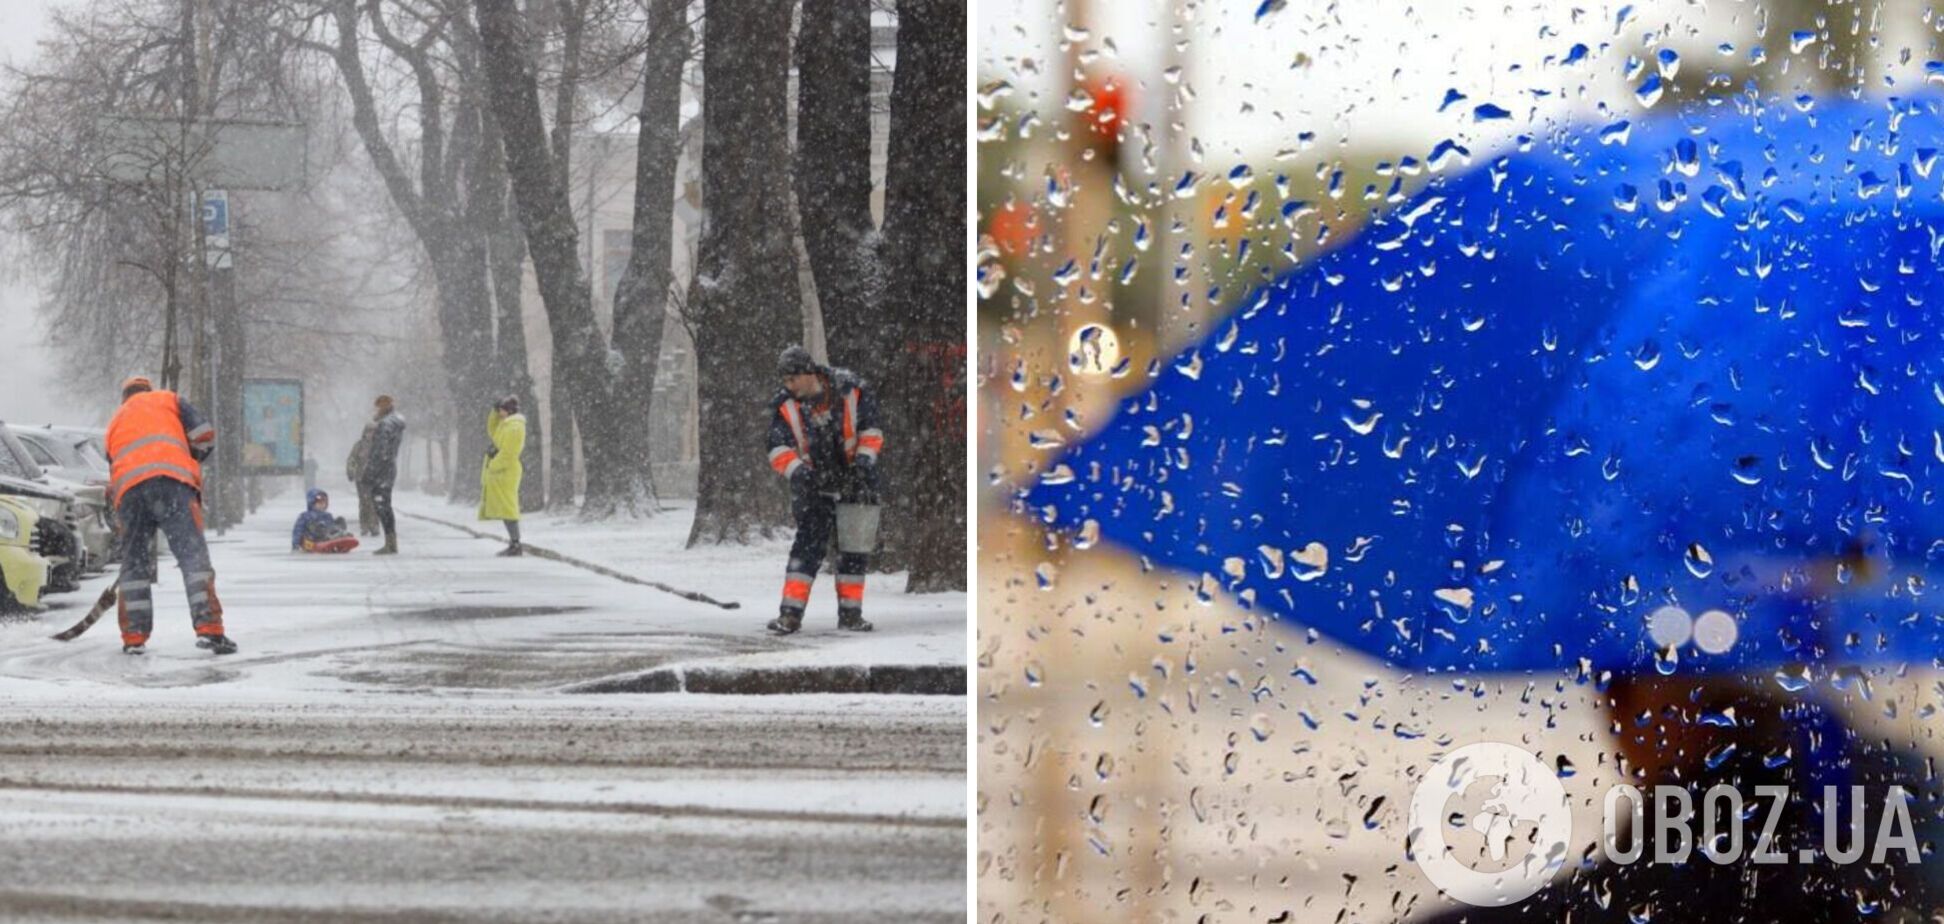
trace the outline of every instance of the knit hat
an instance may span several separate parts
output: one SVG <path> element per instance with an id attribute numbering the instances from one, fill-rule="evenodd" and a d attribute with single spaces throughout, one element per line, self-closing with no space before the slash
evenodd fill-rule
<path id="1" fill-rule="evenodd" d="M 783 350 L 778 361 L 778 374 L 784 376 L 813 373 L 818 372 L 818 365 L 808 350 L 801 345 L 793 345 Z"/>

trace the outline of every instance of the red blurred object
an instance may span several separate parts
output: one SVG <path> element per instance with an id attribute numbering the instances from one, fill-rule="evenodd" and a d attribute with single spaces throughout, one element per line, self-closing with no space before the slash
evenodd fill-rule
<path id="1" fill-rule="evenodd" d="M 1088 78 L 1080 88 L 1093 100 L 1090 106 L 1083 114 L 1087 127 L 1103 144 L 1103 154 L 1111 156 L 1117 153 L 1122 128 L 1133 103 L 1131 91 L 1125 78 L 1117 75 Z"/>
<path id="2" fill-rule="evenodd" d="M 1037 215 L 1030 206 L 1016 202 L 1009 202 L 993 213 L 987 223 L 987 233 L 1006 256 L 1015 256 L 1030 251 L 1032 241 L 1039 229 Z"/>

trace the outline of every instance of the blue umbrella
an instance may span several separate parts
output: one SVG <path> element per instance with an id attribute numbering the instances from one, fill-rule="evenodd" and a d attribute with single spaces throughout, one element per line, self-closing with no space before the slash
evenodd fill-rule
<path id="1" fill-rule="evenodd" d="M 1939 99 L 1923 97 L 1680 113 L 1630 128 L 1563 128 L 1473 171 L 1442 178 L 1344 244 L 1260 289 L 1156 375 L 1093 437 L 1073 447 L 1020 495 L 1022 508 L 1053 527 L 1092 531 L 1159 564 L 1202 575 L 1242 600 L 1399 666 L 1427 670 L 1739 670 L 1788 664 L 1929 661 L 1944 651 L 1944 507 L 1937 496 L 1944 473 L 1943 176 L 1933 172 L 1944 135 Z"/>

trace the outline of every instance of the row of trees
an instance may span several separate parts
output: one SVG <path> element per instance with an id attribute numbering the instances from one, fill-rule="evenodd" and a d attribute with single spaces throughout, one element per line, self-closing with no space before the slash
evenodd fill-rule
<path id="1" fill-rule="evenodd" d="M 964 587 L 964 24 L 964 0 L 898 0 L 882 227 L 872 216 L 872 16 L 889 21 L 888 0 L 552 0 L 101 0 L 58 14 L 36 61 L 10 75 L 10 120 L 0 128 L 0 199 L 46 280 L 48 318 L 65 343 L 76 380 L 98 385 L 159 356 L 223 356 L 225 369 L 322 375 L 358 352 L 408 356 L 415 331 L 433 329 L 448 411 L 428 429 L 455 433 L 457 459 L 477 459 L 485 444 L 475 417 L 508 391 L 538 409 L 520 294 L 530 267 L 551 339 L 552 445 L 581 448 L 586 516 L 648 516 L 660 509 L 651 470 L 648 420 L 669 317 L 685 326 L 695 346 L 702 460 L 692 542 L 747 541 L 786 521 L 781 488 L 760 462 L 764 402 L 776 387 L 772 361 L 783 346 L 803 339 L 809 303 L 817 306 L 833 358 L 862 371 L 880 390 L 893 440 L 887 562 L 911 569 L 914 589 Z M 211 296 L 188 203 L 199 191 L 192 143 L 137 183 L 109 167 L 118 120 L 175 120 L 186 140 L 211 121 L 276 120 L 309 126 L 311 167 L 303 187 L 258 197 L 239 247 L 235 307 Z M 581 236 L 599 234 L 570 194 L 577 136 L 626 128 L 636 127 L 629 257 L 608 305 L 597 306 Z M 702 227 L 693 280 L 675 278 L 675 203 L 686 130 L 682 101 L 700 97 Z M 525 504 L 541 504 L 546 433 L 530 435 Z M 392 227 L 374 234 L 363 217 L 378 198 Z M 796 234 L 800 231 L 814 289 L 801 288 Z M 228 317 L 239 343 L 203 345 Z M 452 492 L 463 500 L 478 486 L 456 477 Z M 183 377 L 193 395 L 205 380 L 192 370 Z"/>

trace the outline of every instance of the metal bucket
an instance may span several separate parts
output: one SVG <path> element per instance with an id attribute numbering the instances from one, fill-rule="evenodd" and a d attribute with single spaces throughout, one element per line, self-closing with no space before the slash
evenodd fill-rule
<path id="1" fill-rule="evenodd" d="M 859 553 L 868 554 L 874 551 L 880 522 L 881 507 L 873 504 L 841 504 L 836 505 L 836 525 L 838 550 L 843 553 Z"/>

